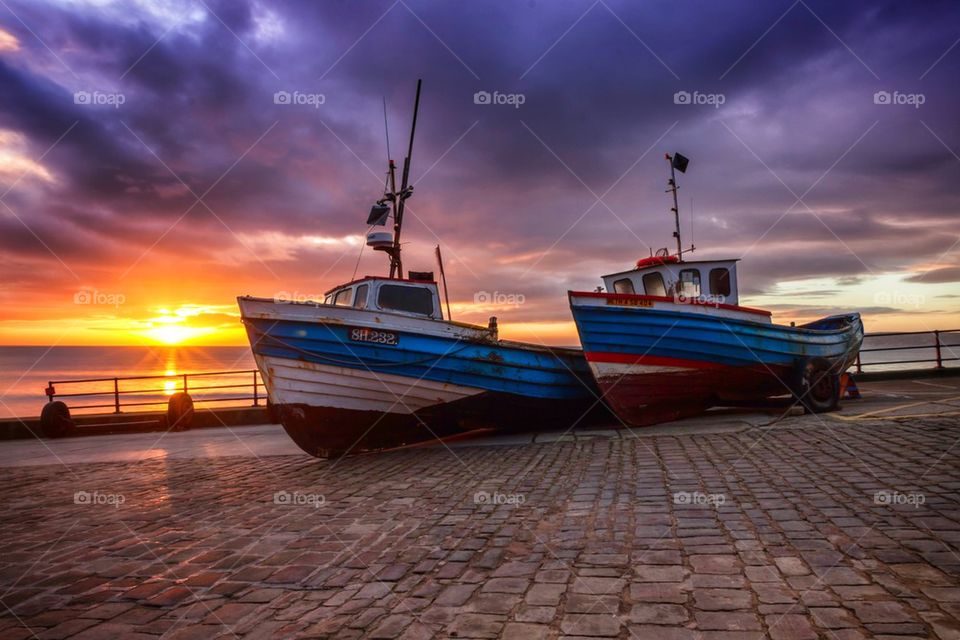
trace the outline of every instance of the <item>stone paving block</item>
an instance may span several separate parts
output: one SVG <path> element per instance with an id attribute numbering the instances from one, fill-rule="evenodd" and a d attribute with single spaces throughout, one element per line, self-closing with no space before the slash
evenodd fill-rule
<path id="1" fill-rule="evenodd" d="M 598 613 L 617 614 L 620 603 L 620 598 L 616 595 L 598 595 L 571 593 L 567 595 L 563 610 L 567 613 Z"/>
<path id="2" fill-rule="evenodd" d="M 761 583 L 752 585 L 752 587 L 757 596 L 758 602 L 764 604 L 792 604 L 798 601 L 798 596 L 794 595 L 792 591 L 783 585 L 772 583 Z"/>
<path id="3" fill-rule="evenodd" d="M 634 624 L 653 625 L 677 625 L 684 624 L 689 619 L 689 615 L 685 607 L 674 604 L 663 604 L 646 603 L 633 605 L 628 616 L 629 621 Z"/>
<path id="4" fill-rule="evenodd" d="M 514 617 L 519 622 L 540 623 L 547 624 L 553 621 L 556 615 L 556 607 L 539 606 L 521 605 L 516 613 Z"/>
<path id="5" fill-rule="evenodd" d="M 738 567 L 739 559 L 736 555 L 719 555 L 712 554 L 708 555 L 692 555 L 689 559 L 695 573 L 718 574 L 736 574 L 741 572 Z"/>
<path id="6" fill-rule="evenodd" d="M 566 590 L 566 584 L 554 584 L 545 583 L 541 584 L 535 584 L 526 592 L 525 601 L 531 605 L 538 605 L 555 606 L 559 604 L 561 597 Z"/>
<path id="7" fill-rule="evenodd" d="M 457 616 L 447 630 L 450 636 L 455 636 L 461 638 L 498 638 L 504 625 L 504 620 L 501 616 L 471 613 L 464 613 Z"/>
<path id="8" fill-rule="evenodd" d="M 576 577 L 573 582 L 572 591 L 575 593 L 583 593 L 593 595 L 620 594 L 626 586 L 626 580 L 618 578 L 594 577 Z"/>
<path id="9" fill-rule="evenodd" d="M 615 615 L 597 613 L 599 614 L 575 614 L 565 615 L 561 620 L 560 627 L 564 634 L 594 637 L 615 637 L 619 635 L 622 624 L 621 618 Z"/>
<path id="10" fill-rule="evenodd" d="M 687 592 L 682 584 L 678 583 L 648 583 L 644 584 L 638 583 L 631 583 L 629 590 L 629 596 L 632 601 L 640 602 L 671 603 L 681 604 L 687 602 Z"/>
<path id="11" fill-rule="evenodd" d="M 696 611 L 695 617 L 699 630 L 746 631 L 758 631 L 762 629 L 758 616 L 754 612 L 732 611 L 713 612 L 705 611 Z"/>
<path id="12" fill-rule="evenodd" d="M 550 630 L 549 626 L 542 624 L 534 624 L 526 623 L 512 622 L 506 624 L 501 637 L 502 640 L 545 640 L 548 636 Z"/>
<path id="13" fill-rule="evenodd" d="M 481 588 L 483 592 L 493 592 L 521 594 L 525 592 L 530 584 L 529 580 L 521 578 L 493 578 L 486 581 Z"/>
<path id="14" fill-rule="evenodd" d="M 688 572 L 683 566 L 639 565 L 633 567 L 635 580 L 641 582 L 681 582 L 687 576 Z"/>
<path id="15" fill-rule="evenodd" d="M 380 639 L 390 639 L 398 637 L 414 619 L 413 616 L 405 615 L 398 615 L 394 614 L 386 617 L 370 632 L 369 637 Z"/>
<path id="16" fill-rule="evenodd" d="M 693 591 L 695 606 L 699 609 L 707 611 L 722 611 L 747 609 L 752 607 L 753 599 L 750 592 L 746 590 L 701 588 Z"/>
<path id="17" fill-rule="evenodd" d="M 494 593 L 482 593 L 472 599 L 467 606 L 468 610 L 479 613 L 502 614 L 507 614 L 519 604 L 522 597 L 518 594 Z"/>
<path id="18" fill-rule="evenodd" d="M 852 602 L 849 605 L 854 611 L 857 618 L 865 624 L 872 623 L 889 623 L 912 622 L 914 618 L 902 603 L 894 601 L 883 601 L 879 602 L 867 601 L 862 602 Z"/>
<path id="19" fill-rule="evenodd" d="M 708 637 L 706 633 L 685 628 L 679 627 L 669 627 L 650 625 L 628 625 L 628 637 L 634 639 L 679 640 L 706 640 Z"/>
<path id="20" fill-rule="evenodd" d="M 819 636 L 813 628 L 807 616 L 796 614 L 784 614 L 767 616 L 766 620 L 771 640 L 816 640 Z"/>

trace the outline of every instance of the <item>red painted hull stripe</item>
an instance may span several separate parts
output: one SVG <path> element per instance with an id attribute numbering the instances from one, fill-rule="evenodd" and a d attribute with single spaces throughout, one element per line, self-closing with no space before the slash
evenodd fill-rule
<path id="1" fill-rule="evenodd" d="M 614 363 L 680 367 L 702 369 L 721 369 L 730 368 L 730 365 L 694 360 L 658 356 L 605 352 L 585 352 L 585 356 L 588 362 Z"/>
<path id="2" fill-rule="evenodd" d="M 675 299 L 671 297 L 661 296 L 654 296 L 634 294 L 615 294 L 596 292 L 580 292 L 568 291 L 569 298 L 578 297 L 614 299 L 644 300 L 654 302 L 676 303 Z M 683 304 L 692 304 L 748 313 L 767 316 L 771 316 L 773 312 L 754 308 L 728 304 L 704 302 L 692 300 Z"/>

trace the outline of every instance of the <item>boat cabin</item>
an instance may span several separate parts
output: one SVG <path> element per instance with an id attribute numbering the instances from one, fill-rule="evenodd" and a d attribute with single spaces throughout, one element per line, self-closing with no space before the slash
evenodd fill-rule
<path id="1" fill-rule="evenodd" d="M 336 287 L 325 293 L 324 304 L 340 306 L 347 306 L 362 310 L 375 310 L 439 320 L 443 320 L 437 283 L 433 279 L 432 273 L 427 272 L 411 279 L 405 279 L 368 276 Z"/>
<path id="2" fill-rule="evenodd" d="M 602 276 L 606 291 L 610 293 L 629 294 L 676 298 L 680 297 L 712 303 L 738 305 L 738 292 L 736 272 L 736 260 L 702 261 L 681 261 L 675 256 L 655 256 L 639 260 L 636 269 Z"/>

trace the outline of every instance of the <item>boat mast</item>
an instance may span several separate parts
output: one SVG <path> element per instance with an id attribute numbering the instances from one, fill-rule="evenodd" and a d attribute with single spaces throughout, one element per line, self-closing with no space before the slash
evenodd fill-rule
<path id="1" fill-rule="evenodd" d="M 682 255 L 683 251 L 682 247 L 681 230 L 678 203 L 678 188 L 675 173 L 678 168 L 684 174 L 689 161 L 683 154 L 675 153 L 672 157 L 669 153 L 664 155 L 670 166 L 671 176 L 668 182 L 669 187 L 668 192 L 672 192 L 673 204 L 672 210 L 675 220 L 675 229 L 672 236 L 676 239 L 677 249 L 677 257 L 682 260 Z M 696 248 L 692 245 L 689 251 L 693 251 Z"/>
<path id="2" fill-rule="evenodd" d="M 671 176 L 668 182 L 669 189 L 672 193 L 673 203 L 672 211 L 675 219 L 675 230 L 673 234 L 677 244 L 677 253 L 678 259 L 682 254 L 682 248 L 681 233 L 678 206 L 678 189 L 675 176 L 675 169 L 672 157 L 666 153 L 666 158 L 670 164 Z"/>
<path id="3" fill-rule="evenodd" d="M 409 175 L 415 131 L 419 107 L 422 79 L 418 79 L 415 100 L 412 124 L 407 153 L 404 162 L 400 192 L 398 193 L 395 188 L 395 165 L 391 160 L 390 167 L 391 189 L 395 196 L 393 201 L 394 207 L 394 230 L 393 247 L 389 253 L 391 258 L 390 273 L 390 278 L 403 278 L 403 271 L 401 255 L 401 234 L 405 202 L 412 194 L 413 187 L 409 185 Z"/>

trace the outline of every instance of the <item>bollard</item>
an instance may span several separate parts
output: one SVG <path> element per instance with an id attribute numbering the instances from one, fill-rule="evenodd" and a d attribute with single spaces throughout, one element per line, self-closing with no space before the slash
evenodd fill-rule
<path id="1" fill-rule="evenodd" d="M 66 404 L 61 401 L 50 401 L 42 409 L 40 421 L 42 433 L 47 437 L 52 438 L 62 437 L 70 434 L 76 431 L 76 425 L 71 418 L 69 410 Z"/>
<path id="2" fill-rule="evenodd" d="M 940 335 L 940 331 L 935 329 L 934 334 L 935 338 L 936 360 L 936 369 L 943 369 Z"/>
<path id="3" fill-rule="evenodd" d="M 179 392 L 172 395 L 168 401 L 167 422 L 168 429 L 177 431 L 184 430 L 190 427 L 194 416 L 194 407 L 192 399 L 189 393 Z"/>

